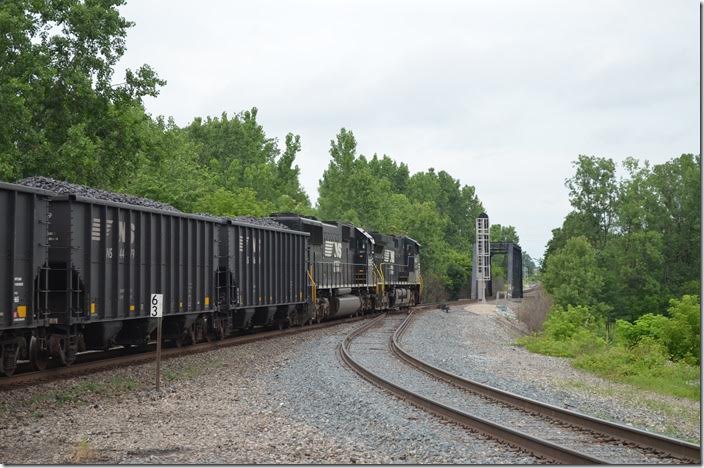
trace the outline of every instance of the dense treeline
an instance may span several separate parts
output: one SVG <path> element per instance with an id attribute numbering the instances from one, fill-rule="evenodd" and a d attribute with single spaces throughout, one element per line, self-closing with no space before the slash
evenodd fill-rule
<path id="1" fill-rule="evenodd" d="M 12 0 L 0 4 L 0 26 L 5 33 L 0 38 L 0 106 L 4 114 L 0 129 L 0 179 L 13 180 L 32 175 L 42 175 L 112 190 L 130 192 L 167 202 L 184 211 L 203 211 L 218 215 L 267 214 L 274 208 L 310 212 L 310 202 L 300 186 L 295 158 L 301 147 L 299 136 L 286 135 L 283 150 L 276 140 L 268 137 L 256 119 L 256 108 L 231 117 L 223 113 L 220 118 L 196 119 L 185 128 L 178 128 L 174 123 L 152 118 L 146 113 L 142 101 L 143 96 L 157 96 L 159 87 L 166 84 L 147 64 L 135 71 L 127 70 L 123 78 L 114 78 L 113 68 L 124 53 L 127 30 L 132 24 L 121 17 L 117 8 L 124 0 L 106 0 L 101 2 Z"/>
<path id="2" fill-rule="evenodd" d="M 607 158 L 580 156 L 575 163 L 575 175 L 566 181 L 573 210 L 566 217 L 561 227 L 554 230 L 543 260 L 540 279 L 556 303 L 549 314 L 542 333 L 524 340 L 529 349 L 550 354 L 575 357 L 575 365 L 609 376 L 673 394 L 699 398 L 700 330 L 700 192 L 701 155 L 684 154 L 664 163 L 652 166 L 629 157 L 623 164 L 626 176 L 617 178 L 615 161 Z"/>
<path id="3" fill-rule="evenodd" d="M 632 320 L 648 312 L 665 312 L 670 298 L 699 293 L 700 264 L 699 259 L 700 227 L 700 155 L 684 154 L 665 163 L 652 166 L 629 157 L 623 164 L 627 176 L 618 179 L 616 175 L 616 166 L 612 159 L 582 156 L 575 163 L 576 173 L 566 181 L 573 211 L 568 214 L 560 228 L 554 230 L 546 251 L 543 266 L 543 282 L 559 304 L 585 304 L 598 306 L 609 317 Z"/>
<path id="4" fill-rule="evenodd" d="M 298 167 L 295 162 L 302 145 L 299 135 L 287 134 L 282 142 L 267 135 L 257 120 L 257 108 L 230 115 L 223 113 L 220 117 L 196 118 L 182 129 L 169 119 L 153 118 L 146 113 L 141 98 L 157 95 L 166 82 L 147 64 L 118 78 L 112 70 L 125 51 L 125 38 L 131 23 L 120 16 L 118 9 L 124 0 L 89 2 L 78 0 L 50 1 L 11 0 L 0 3 L 0 57 L 0 108 L 4 117 L 0 126 L 0 179 L 12 181 L 36 174 L 164 201 L 183 211 L 227 215 L 265 216 L 278 210 L 352 222 L 371 230 L 408 235 L 422 243 L 422 268 L 429 300 L 458 295 L 467 286 L 471 269 L 471 246 L 474 236 L 474 218 L 484 209 L 472 186 L 463 186 L 446 172 L 431 170 L 411 174 L 407 166 L 386 157 L 357 155 L 354 133 L 343 128 L 330 144 L 331 160 L 320 181 L 318 207 L 313 206 L 300 184 Z M 495 235 L 518 239 L 514 228 L 493 226 Z"/>
<path id="5" fill-rule="evenodd" d="M 398 164 L 386 155 L 379 158 L 375 153 L 370 159 L 356 152 L 356 140 L 353 133 L 343 128 L 331 143 L 330 153 L 332 158 L 320 181 L 318 205 L 320 218 L 348 221 L 372 230 L 408 235 L 422 243 L 422 267 L 430 299 L 443 298 L 438 293 L 443 285 L 450 296 L 456 297 L 462 287 L 468 284 L 471 267 L 471 245 L 474 240 L 474 218 L 484 210 L 472 186 L 463 186 L 445 171 L 435 172 L 434 168 L 410 175 L 408 167 L 403 163 Z"/>
<path id="6" fill-rule="evenodd" d="M 265 216 L 274 211 L 292 211 L 311 213 L 310 203 L 299 182 L 299 169 L 294 164 L 296 155 L 301 148 L 299 135 L 287 134 L 282 150 L 277 140 L 266 136 L 262 127 L 257 121 L 257 108 L 230 117 L 224 112 L 220 118 L 196 119 L 184 128 L 179 128 L 171 121 L 166 124 L 158 119 L 153 150 L 142 159 L 135 176 L 116 189 L 167 202 L 184 211 L 207 213 L 215 215 L 246 215 Z"/>

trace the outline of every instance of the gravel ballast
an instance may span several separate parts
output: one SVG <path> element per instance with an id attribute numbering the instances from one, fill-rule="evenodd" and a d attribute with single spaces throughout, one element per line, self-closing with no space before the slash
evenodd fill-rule
<path id="1" fill-rule="evenodd" d="M 463 463 L 499 464 L 537 463 L 536 458 L 460 426 L 446 422 L 399 399 L 361 378 L 351 370 L 341 364 L 335 350 L 354 326 L 305 343 L 298 353 L 292 354 L 289 362 L 269 379 L 272 390 L 288 396 L 281 412 L 293 419 L 316 427 L 329 438 L 353 440 L 365 447 L 366 451 L 377 455 L 373 463 L 430 463 L 434 464 Z M 305 390 L 305 396 L 289 393 L 291 387 Z"/>
<path id="2" fill-rule="evenodd" d="M 399 386 L 410 391 L 469 414 L 530 435 L 602 460 L 607 460 L 612 463 L 628 464 L 677 463 L 682 461 L 669 457 L 658 456 L 652 450 L 626 446 L 620 441 L 585 430 L 568 426 L 557 421 L 503 404 L 449 384 L 413 367 L 397 357 L 387 346 L 392 335 L 406 317 L 396 315 L 388 317 L 380 324 L 354 340 L 352 347 L 352 354 L 364 367 Z"/>
<path id="3" fill-rule="evenodd" d="M 360 323 L 354 323 L 170 360 L 163 362 L 163 393 L 153 391 L 154 364 L 149 364 L 4 392 L 0 404 L 0 463 L 194 463 L 202 464 L 305 463 L 518 463 L 534 460 L 524 455 L 507 452 L 505 446 L 442 421 L 392 397 L 362 379 L 341 364 L 336 353 L 337 344 Z"/>
<path id="4" fill-rule="evenodd" d="M 495 306 L 455 306 L 447 313 L 437 310 L 418 313 L 400 343 L 405 350 L 434 365 L 473 380 L 555 405 L 646 430 L 699 443 L 699 402 L 686 399 L 667 396 L 606 380 L 571 366 L 568 359 L 534 354 L 514 344 L 523 325 L 507 314 L 494 312 Z"/>
<path id="5" fill-rule="evenodd" d="M 153 391 L 154 364 L 143 365 L 3 392 L 0 401 L 0 463 L 222 463 L 228 464 L 279 463 L 536 463 L 535 458 L 431 415 L 391 395 L 364 380 L 342 364 L 336 353 L 338 344 L 360 324 L 355 323 L 168 360 L 163 363 L 163 393 Z M 644 407 L 635 410 L 621 400 L 611 401 L 580 389 L 559 387 L 561 381 L 591 382 L 562 359 L 537 356 L 512 346 L 514 329 L 496 320 L 478 321 L 477 316 L 453 307 L 450 313 L 430 312 L 419 314 L 402 343 L 406 349 L 441 366 L 467 376 L 469 366 L 491 384 L 513 385 L 509 390 L 531 392 L 533 397 L 554 403 L 567 402 L 583 412 L 614 409 L 649 420 L 663 419 Z M 476 348 L 465 342 L 472 339 Z"/>
<path id="6" fill-rule="evenodd" d="M 0 430 L 0 463 L 69 463 L 74 461 L 116 463 L 165 463 L 232 464 L 317 462 L 322 463 L 350 463 L 350 458 L 366 461 L 378 460 L 377 456 L 345 439 L 331 438 L 313 426 L 280 415 L 285 398 L 271 389 L 265 376 L 283 366 L 300 345 L 308 340 L 316 340 L 328 333 L 329 329 L 309 332 L 303 335 L 273 339 L 165 361 L 163 365 L 163 391 L 159 394 L 153 389 L 154 364 L 137 366 L 3 393 L 3 399 L 15 402 L 0 409 L 6 423 Z M 124 387 L 126 381 L 137 388 L 106 395 L 94 390 L 103 388 Z"/>

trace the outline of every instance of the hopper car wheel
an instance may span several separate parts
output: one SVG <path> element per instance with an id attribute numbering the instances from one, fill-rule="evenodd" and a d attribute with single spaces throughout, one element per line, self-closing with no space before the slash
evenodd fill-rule
<path id="1" fill-rule="evenodd" d="M 183 335 L 179 335 L 172 340 L 173 345 L 178 348 L 184 347 L 183 346 L 184 342 Z"/>
<path id="2" fill-rule="evenodd" d="M 0 346 L 0 373 L 4 374 L 5 376 L 9 377 L 13 375 L 16 369 L 17 365 L 17 360 L 20 352 L 19 346 L 10 344 L 6 345 Z"/>
<path id="3" fill-rule="evenodd" d="M 199 317 L 194 325 L 195 329 L 195 334 L 196 342 L 202 342 L 211 341 L 211 337 L 208 332 L 207 321 L 205 316 Z"/>
<path id="4" fill-rule="evenodd" d="M 62 365 L 68 367 L 72 365 L 75 361 L 76 357 L 77 347 L 70 343 L 68 337 L 63 339 L 56 338 L 58 342 L 57 350 L 57 354 Z"/>
<path id="5" fill-rule="evenodd" d="M 217 340 L 221 340 L 225 337 L 225 333 L 224 326 L 222 321 L 219 321 L 218 325 L 215 328 L 215 336 Z"/>
<path id="6" fill-rule="evenodd" d="M 197 343 L 197 336 L 195 324 L 191 324 L 185 331 L 185 339 L 182 341 L 187 345 L 192 345 Z"/>
<path id="7" fill-rule="evenodd" d="M 30 360 L 32 367 L 35 371 L 42 371 L 46 369 L 50 357 L 48 349 L 42 349 L 39 341 L 37 337 L 32 336 L 30 341 L 29 354 Z"/>

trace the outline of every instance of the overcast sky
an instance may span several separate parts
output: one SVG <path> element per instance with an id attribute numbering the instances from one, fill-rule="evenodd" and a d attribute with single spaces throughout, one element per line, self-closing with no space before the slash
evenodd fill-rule
<path id="1" fill-rule="evenodd" d="M 605 156 L 620 161 L 629 156 L 661 162 L 685 152 L 699 153 L 699 2 L 692 0 L 486 1 L 218 1 L 130 0 L 121 13 L 136 24 L 128 33 L 127 51 L 117 71 L 149 63 L 168 82 L 158 98 L 144 101 L 150 114 L 172 116 L 182 126 L 197 116 L 231 114 L 256 106 L 266 133 L 282 141 L 288 131 L 301 134 L 303 148 L 298 157 L 302 184 L 314 202 L 317 197 L 318 181 L 329 160 L 329 143 L 342 126 L 354 131 L 362 155 L 385 154 L 408 164 L 412 172 L 433 168 L 445 170 L 465 184 L 474 185 L 493 223 L 516 225 L 524 249 L 534 257 L 541 257 L 553 230 L 570 210 L 564 179 L 573 174 L 571 163 L 580 154 Z"/>

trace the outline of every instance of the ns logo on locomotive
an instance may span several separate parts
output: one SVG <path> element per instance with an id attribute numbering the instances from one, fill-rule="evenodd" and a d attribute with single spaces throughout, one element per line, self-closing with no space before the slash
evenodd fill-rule
<path id="1" fill-rule="evenodd" d="M 265 220 L 217 218 L 96 199 L 69 193 L 62 194 L 15 184 L 0 183 L 0 245 L 7 247 L 0 250 L 0 373 L 11 376 L 20 360 L 29 360 L 36 370 L 43 370 L 51 358 L 69 366 L 81 350 L 107 349 L 115 345 L 146 346 L 156 328 L 157 320 L 150 317 L 150 294 L 163 293 L 164 339 L 179 346 L 211 339 L 221 339 L 236 330 L 275 325 L 284 327 L 370 312 L 412 306 L 420 301 L 420 244 L 408 237 L 369 232 L 350 224 L 321 220 L 280 212 Z"/>

